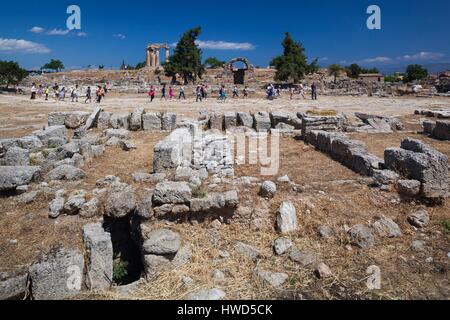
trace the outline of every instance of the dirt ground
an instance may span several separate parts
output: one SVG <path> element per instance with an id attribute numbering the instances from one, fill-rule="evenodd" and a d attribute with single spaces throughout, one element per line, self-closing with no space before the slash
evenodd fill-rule
<path id="1" fill-rule="evenodd" d="M 187 293 L 203 288 L 220 287 L 227 293 L 227 299 L 448 299 L 450 295 L 450 258 L 450 234 L 442 225 L 443 220 L 450 219 L 450 202 L 447 198 L 441 206 L 429 207 L 421 203 L 401 201 L 395 192 L 385 192 L 368 186 L 367 180 L 300 141 L 284 137 L 280 142 L 280 169 L 276 176 L 262 177 L 258 166 L 242 165 L 235 168 L 237 177 L 257 177 L 260 181 L 269 180 L 276 181 L 278 177 L 286 175 L 302 188 L 295 192 L 287 184 L 277 183 L 279 190 L 274 200 L 265 200 L 258 197 L 258 185 L 239 185 L 240 207 L 267 208 L 262 215 L 250 216 L 237 212 L 235 219 L 221 226 L 215 244 L 211 240 L 211 227 L 209 221 L 202 224 L 174 224 L 161 221 L 155 224 L 178 231 L 193 250 L 192 262 L 182 267 L 163 274 L 156 280 L 142 286 L 131 296 L 124 296 L 113 291 L 103 296 L 83 295 L 79 299 L 183 299 Z M 450 143 L 436 141 L 417 133 L 419 116 L 413 116 L 412 111 L 417 108 L 438 108 L 450 106 L 450 99 L 396 99 L 323 97 L 317 102 L 282 99 L 271 102 L 256 99 L 231 101 L 223 105 L 211 100 L 204 103 L 155 101 L 152 105 L 142 96 L 112 96 L 105 99 L 104 109 L 111 112 L 130 111 L 137 105 L 144 105 L 147 111 L 172 111 L 187 117 L 195 117 L 201 109 L 261 111 L 266 110 L 299 111 L 314 108 L 334 109 L 351 114 L 356 111 L 379 114 L 400 115 L 407 124 L 408 132 L 389 134 L 352 134 L 351 136 L 366 143 L 370 152 L 382 157 L 385 148 L 398 146 L 404 137 L 418 138 L 450 157 Z M 48 219 L 48 204 L 52 199 L 53 192 L 42 190 L 37 200 L 28 205 L 20 205 L 15 198 L 0 197 L 0 269 L 12 269 L 26 267 L 51 248 L 58 246 L 82 248 L 81 228 L 85 224 L 100 219 L 63 216 L 55 220 Z M 141 132 L 132 134 L 131 141 L 137 145 L 137 150 L 125 152 L 114 147 L 107 147 L 105 154 L 85 167 L 87 178 L 79 183 L 49 184 L 52 191 L 64 187 L 67 191 L 83 189 L 91 194 L 97 180 L 108 175 L 115 175 L 135 187 L 141 193 L 155 186 L 148 183 L 134 183 L 130 175 L 137 171 L 152 172 L 153 146 L 165 135 Z M 0 138 L 26 135 L 46 124 L 47 113 L 56 110 L 91 110 L 93 105 L 37 101 L 32 103 L 23 96 L 0 96 Z M 297 208 L 300 230 L 290 237 L 298 249 L 314 251 L 332 270 L 333 277 L 321 280 L 316 278 L 311 267 L 301 267 L 286 256 L 276 257 L 272 251 L 273 241 L 281 236 L 273 229 L 277 207 L 285 200 L 292 201 Z M 370 224 L 383 215 L 393 219 L 401 228 L 403 236 L 392 239 L 376 239 L 375 247 L 362 250 L 350 247 L 344 227 L 361 223 Z M 288 273 L 290 279 L 283 289 L 277 290 L 266 288 L 253 277 L 254 269 Z M 238 240 L 256 246 L 264 256 L 257 264 L 242 258 L 232 248 Z M 431 215 L 431 224 L 425 230 L 416 230 L 406 222 L 407 214 L 425 208 Z M 381 270 L 382 285 L 380 290 L 369 290 L 366 285 L 368 266 L 377 265 Z M 327 242 L 318 236 L 317 228 L 323 224 L 332 227 L 337 235 Z M 412 240 L 423 240 L 427 243 L 425 252 L 416 252 L 411 249 Z M 216 268 L 227 274 L 225 281 L 213 282 L 211 275 Z M 195 285 L 190 288 L 184 287 L 180 278 L 184 275 L 193 277 Z M 218 250 L 230 252 L 231 258 L 220 258 Z"/>

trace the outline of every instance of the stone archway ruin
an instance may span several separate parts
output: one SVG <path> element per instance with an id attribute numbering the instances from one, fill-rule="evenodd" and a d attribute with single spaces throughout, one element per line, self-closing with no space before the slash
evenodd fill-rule
<path id="1" fill-rule="evenodd" d="M 146 52 L 146 66 L 149 67 L 157 68 L 161 65 L 160 60 L 160 50 L 164 48 L 165 54 L 165 63 L 169 62 L 170 53 L 169 49 L 169 45 L 165 44 L 151 44 L 147 47 Z"/>
<path id="2" fill-rule="evenodd" d="M 233 83 L 236 85 L 244 85 L 245 83 L 245 79 L 248 72 L 253 72 L 254 70 L 254 66 L 250 63 L 248 59 L 243 57 L 238 57 L 229 61 L 225 66 L 225 68 L 227 72 L 231 72 L 233 75 Z M 236 62 L 242 62 L 245 66 L 245 68 L 234 68 L 234 64 L 238 63 Z"/>

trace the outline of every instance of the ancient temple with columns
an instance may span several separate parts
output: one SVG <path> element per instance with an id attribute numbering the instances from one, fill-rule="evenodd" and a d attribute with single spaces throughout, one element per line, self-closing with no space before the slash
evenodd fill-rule
<path id="1" fill-rule="evenodd" d="M 160 52 L 163 48 L 164 50 L 165 63 L 169 61 L 170 53 L 168 44 L 151 44 L 147 46 L 146 53 L 146 66 L 149 67 L 157 68 L 161 65 L 160 58 Z"/>

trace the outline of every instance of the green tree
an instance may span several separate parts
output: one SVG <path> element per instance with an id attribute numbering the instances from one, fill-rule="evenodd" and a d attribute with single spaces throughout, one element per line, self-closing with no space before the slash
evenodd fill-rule
<path id="1" fill-rule="evenodd" d="M 144 61 L 145 62 L 140 62 L 136 65 L 135 69 L 137 70 L 142 69 L 145 67 L 146 67 L 146 62 Z"/>
<path id="2" fill-rule="evenodd" d="M 103 65 L 99 65 L 98 68 L 100 70 L 102 70 L 106 67 Z"/>
<path id="3" fill-rule="evenodd" d="M 284 50 L 283 55 L 275 58 L 270 62 L 270 65 L 276 68 L 277 71 L 275 77 L 275 81 L 287 81 L 292 80 L 296 83 L 303 79 L 305 74 L 309 71 L 309 67 L 307 63 L 307 60 L 303 46 L 299 43 L 294 41 L 294 40 L 288 32 L 286 32 L 285 37 L 282 43 Z"/>
<path id="4" fill-rule="evenodd" d="M 318 63 L 319 58 L 315 58 L 308 66 L 307 74 L 313 74 L 319 71 L 320 67 Z"/>
<path id="5" fill-rule="evenodd" d="M 333 64 L 328 67 L 328 72 L 330 76 L 334 76 L 334 82 L 335 84 L 340 73 L 343 69 L 340 65 L 336 64 Z"/>
<path id="6" fill-rule="evenodd" d="M 2 85 L 6 85 L 6 89 L 7 88 L 12 84 L 12 85 L 16 85 L 20 83 L 28 74 L 26 70 L 22 69 L 17 62 L 9 61 L 0 61 L 0 84 Z"/>
<path id="7" fill-rule="evenodd" d="M 411 82 L 416 80 L 420 80 L 428 76 L 428 70 L 417 64 L 413 64 L 415 65 L 409 65 L 406 70 L 406 76 L 404 79 L 405 82 Z"/>
<path id="8" fill-rule="evenodd" d="M 187 84 L 191 81 L 195 82 L 197 78 L 201 78 L 205 70 L 202 61 L 202 52 L 196 43 L 196 41 L 201 32 L 201 28 L 199 27 L 186 31 L 182 36 L 175 49 L 173 54 L 170 58 L 170 61 L 165 64 L 164 68 L 166 76 L 172 77 L 174 80 L 178 74 L 184 79 L 184 83 Z"/>
<path id="9" fill-rule="evenodd" d="M 51 59 L 51 61 L 43 66 L 41 69 L 45 69 L 54 70 L 57 72 L 58 72 L 64 69 L 65 68 L 63 62 L 59 60 Z"/>
<path id="10" fill-rule="evenodd" d="M 363 68 L 357 64 L 351 64 L 351 65 L 346 67 L 345 70 L 348 76 L 351 78 L 357 79 L 358 78 L 360 74 L 379 73 L 379 70 L 376 68 L 368 68 L 370 69 Z"/>
<path id="11" fill-rule="evenodd" d="M 222 61 L 218 59 L 215 57 L 211 57 L 207 59 L 206 59 L 204 63 L 205 67 L 209 69 L 220 68 L 227 63 L 224 61 Z"/>

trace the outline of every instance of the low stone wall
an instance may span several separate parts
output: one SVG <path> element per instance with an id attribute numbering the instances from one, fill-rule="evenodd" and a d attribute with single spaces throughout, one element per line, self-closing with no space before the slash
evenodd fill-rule
<path id="1" fill-rule="evenodd" d="M 374 155 L 368 153 L 366 145 L 360 141 L 350 139 L 343 134 L 330 133 L 323 131 L 310 131 L 305 138 L 306 142 L 314 146 L 319 150 L 327 154 L 347 167 L 362 175 L 368 176 L 372 176 L 374 171 L 382 167 L 383 160 Z"/>
<path id="2" fill-rule="evenodd" d="M 429 135 L 433 138 L 440 140 L 450 140 L 450 121 L 439 120 L 437 121 L 425 120 L 421 122 L 424 130 L 424 133 Z"/>
<path id="3" fill-rule="evenodd" d="M 315 117 L 304 115 L 302 117 L 302 135 L 304 139 L 311 131 L 327 131 L 336 132 L 343 131 L 344 126 L 347 121 L 344 115 L 332 116 L 323 116 Z"/>
<path id="4" fill-rule="evenodd" d="M 420 186 L 418 196 L 431 199 L 448 197 L 449 191 L 449 170 L 448 157 L 426 145 L 418 140 L 407 138 L 402 141 L 401 148 L 389 148 L 385 150 L 385 167 L 396 172 L 406 179 L 418 181 Z"/>
<path id="5" fill-rule="evenodd" d="M 432 118 L 446 119 L 450 119 L 450 109 L 440 110 L 434 110 L 422 109 L 418 109 L 413 113 L 416 115 L 423 115 Z"/>
<path id="6" fill-rule="evenodd" d="M 155 172 L 162 172 L 173 169 L 182 168 L 190 168 L 196 170 L 206 169 L 211 174 L 218 174 L 226 176 L 234 175 L 232 152 L 231 144 L 225 135 L 204 132 L 197 126 L 193 124 L 188 128 L 180 128 L 175 130 L 165 139 L 157 144 L 154 149 L 154 158 L 153 167 Z"/>

